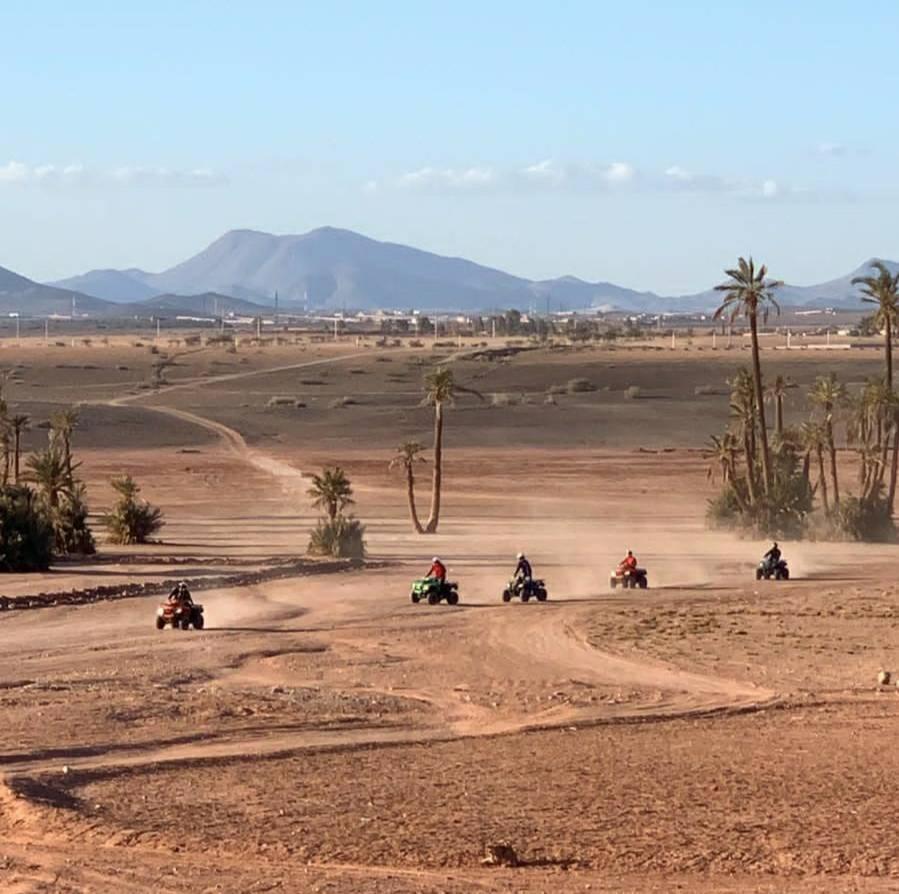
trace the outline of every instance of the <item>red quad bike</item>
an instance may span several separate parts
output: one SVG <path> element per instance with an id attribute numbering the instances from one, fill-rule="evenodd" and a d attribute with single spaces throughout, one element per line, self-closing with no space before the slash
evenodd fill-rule
<path id="1" fill-rule="evenodd" d="M 648 586 L 647 570 L 639 567 L 632 569 L 628 569 L 622 566 L 620 566 L 610 574 L 610 585 L 613 590 L 620 585 L 623 589 L 634 588 L 646 589 Z"/>
<path id="2" fill-rule="evenodd" d="M 197 631 L 204 628 L 204 617 L 202 604 L 196 603 L 186 603 L 167 600 L 159 606 L 156 616 L 156 629 L 163 630 L 168 624 L 174 629 L 189 630 L 192 625 Z"/>

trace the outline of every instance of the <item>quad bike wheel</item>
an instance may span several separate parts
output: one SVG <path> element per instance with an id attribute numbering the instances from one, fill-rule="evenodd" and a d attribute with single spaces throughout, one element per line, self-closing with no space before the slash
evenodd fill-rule
<path id="1" fill-rule="evenodd" d="M 529 601 L 530 597 L 530 593 L 524 588 L 521 593 L 521 601 L 524 603 Z"/>
<path id="2" fill-rule="evenodd" d="M 181 620 L 181 629 L 186 631 L 190 629 L 190 618 L 185 618 Z"/>
<path id="3" fill-rule="evenodd" d="M 763 571 L 760 569 L 756 569 L 756 570 L 755 574 L 757 582 L 761 580 L 763 576 Z"/>
<path id="4" fill-rule="evenodd" d="M 428 594 L 427 600 L 429 605 L 435 605 L 439 604 L 440 600 L 440 596 L 437 592 L 432 592 Z"/>
<path id="5" fill-rule="evenodd" d="M 537 592 L 536 597 L 539 601 L 543 602 L 547 600 L 548 596 L 547 592 L 545 588 L 540 588 Z"/>
<path id="6" fill-rule="evenodd" d="M 637 583 L 640 589 L 646 589 L 648 585 L 647 578 L 643 577 L 638 579 Z"/>
<path id="7" fill-rule="evenodd" d="M 420 596 L 416 593 L 413 592 L 411 595 L 411 602 L 416 604 L 420 602 Z"/>
<path id="8" fill-rule="evenodd" d="M 163 630 L 165 626 L 165 619 L 162 617 L 156 617 L 156 630 Z"/>
<path id="9" fill-rule="evenodd" d="M 446 600 L 449 605 L 454 605 L 458 604 L 459 600 L 459 594 L 455 591 L 449 591 L 446 596 Z"/>
<path id="10" fill-rule="evenodd" d="M 610 586 L 612 590 L 616 589 L 616 588 L 618 584 L 618 580 L 614 577 L 613 576 L 610 580 Z"/>
<path id="11" fill-rule="evenodd" d="M 502 596 L 502 601 L 507 603 L 511 601 L 512 595 L 509 589 L 504 589 Z"/>
<path id="12" fill-rule="evenodd" d="M 204 618 L 202 614 L 197 614 L 194 620 L 194 628 L 197 630 L 202 630 L 204 626 Z"/>

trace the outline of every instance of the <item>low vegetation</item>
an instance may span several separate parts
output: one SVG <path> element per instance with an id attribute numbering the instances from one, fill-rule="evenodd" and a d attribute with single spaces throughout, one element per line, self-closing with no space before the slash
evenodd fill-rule
<path id="1" fill-rule="evenodd" d="M 107 530 L 110 542 L 117 544 L 146 544 L 164 525 L 163 515 L 160 509 L 140 498 L 140 488 L 130 475 L 125 475 L 110 481 L 111 485 L 119 497 L 112 508 L 102 519 Z"/>
<path id="2" fill-rule="evenodd" d="M 310 536 L 308 551 L 311 555 L 361 559 L 365 556 L 364 527 L 360 521 L 351 515 L 345 515 L 344 510 L 355 503 L 351 483 L 342 467 L 325 468 L 321 474 L 313 476 L 313 483 L 308 492 L 314 506 L 323 512 Z"/>

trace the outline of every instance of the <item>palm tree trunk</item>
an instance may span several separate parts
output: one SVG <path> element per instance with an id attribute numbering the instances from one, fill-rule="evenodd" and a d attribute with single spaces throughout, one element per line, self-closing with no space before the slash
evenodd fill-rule
<path id="1" fill-rule="evenodd" d="M 779 439 L 783 439 L 784 427 L 784 416 L 783 395 L 779 394 L 776 397 L 776 433 Z"/>
<path id="2" fill-rule="evenodd" d="M 899 477 L 899 421 L 894 427 L 891 470 L 888 495 L 888 505 L 892 514 L 897 487 L 897 477 Z"/>
<path id="3" fill-rule="evenodd" d="M 442 472 L 443 404 L 439 400 L 435 405 L 434 440 L 434 466 L 432 476 L 432 490 L 430 514 L 425 529 L 425 533 L 435 533 L 439 523 L 441 498 Z"/>
<path id="4" fill-rule="evenodd" d="M 830 467 L 833 484 L 833 499 L 834 507 L 838 509 L 840 501 L 836 452 L 832 423 L 830 419 L 830 408 L 828 408 L 828 420 L 826 424 L 826 436 L 830 461 Z"/>
<path id="5" fill-rule="evenodd" d="M 415 531 L 419 534 L 425 533 L 418 516 L 415 502 L 414 487 L 414 474 L 411 462 L 407 466 L 407 492 L 408 502 L 411 520 Z"/>
<path id="6" fill-rule="evenodd" d="M 760 357 L 758 339 L 757 316 L 755 308 L 749 314 L 752 348 L 753 376 L 757 414 L 758 414 L 759 432 L 761 443 L 761 455 L 763 486 L 763 490 L 766 495 L 769 491 L 771 483 L 770 468 L 770 460 L 764 402 Z"/>
<path id="7" fill-rule="evenodd" d="M 886 382 L 887 386 L 892 392 L 893 384 L 893 376 L 891 326 L 891 320 L 888 314 L 886 316 L 884 333 L 885 341 L 885 350 Z"/>
<path id="8" fill-rule="evenodd" d="M 804 481 L 808 483 L 810 479 L 810 474 L 811 452 L 807 450 L 804 454 L 802 468 L 802 476 Z"/>
<path id="9" fill-rule="evenodd" d="M 755 458 L 751 448 L 751 443 L 748 426 L 744 423 L 743 437 L 744 435 L 744 452 L 746 455 L 746 473 L 747 489 L 750 505 L 754 506 L 757 502 L 757 498 L 755 476 Z"/>
<path id="10" fill-rule="evenodd" d="M 819 484 L 821 491 L 823 505 L 826 515 L 830 515 L 830 508 L 828 496 L 828 490 L 822 446 L 819 444 L 816 449 L 818 463 L 819 477 Z"/>
<path id="11" fill-rule="evenodd" d="M 17 428 L 14 433 L 14 480 L 17 485 L 20 479 L 20 432 Z"/>

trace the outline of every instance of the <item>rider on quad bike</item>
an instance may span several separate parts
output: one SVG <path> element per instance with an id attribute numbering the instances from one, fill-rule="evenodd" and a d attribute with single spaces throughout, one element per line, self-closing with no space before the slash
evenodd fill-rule
<path id="1" fill-rule="evenodd" d="M 774 542 L 771 549 L 764 554 L 764 560 L 772 567 L 776 566 L 782 557 L 782 553 L 777 542 Z"/>
<path id="2" fill-rule="evenodd" d="M 178 604 L 186 606 L 193 606 L 193 600 L 189 590 L 185 581 L 182 580 L 177 583 L 168 596 L 168 601 L 173 604 Z"/>
<path id="3" fill-rule="evenodd" d="M 621 562 L 618 567 L 619 574 L 624 574 L 629 572 L 633 572 L 637 569 L 638 565 L 636 557 L 633 554 L 631 550 L 628 550 L 625 558 Z"/>
<path id="4" fill-rule="evenodd" d="M 525 584 L 529 582 L 533 579 L 532 566 L 524 554 L 520 552 L 516 555 L 517 561 L 517 565 L 513 577 L 513 581 L 517 584 Z"/>
<path id="5" fill-rule="evenodd" d="M 426 577 L 438 580 L 443 584 L 446 582 L 446 576 L 447 572 L 445 566 L 440 559 L 440 558 L 436 556 L 432 558 L 432 565 L 426 576 Z"/>

